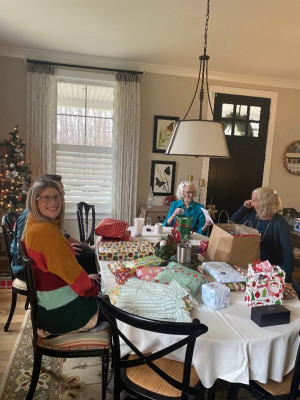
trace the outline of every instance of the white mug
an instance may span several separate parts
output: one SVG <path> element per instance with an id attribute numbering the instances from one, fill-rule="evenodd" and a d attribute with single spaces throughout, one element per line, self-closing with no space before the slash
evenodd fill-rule
<path id="1" fill-rule="evenodd" d="M 162 223 L 156 223 L 155 226 L 155 233 L 158 234 L 162 234 L 163 231 L 163 227 Z"/>

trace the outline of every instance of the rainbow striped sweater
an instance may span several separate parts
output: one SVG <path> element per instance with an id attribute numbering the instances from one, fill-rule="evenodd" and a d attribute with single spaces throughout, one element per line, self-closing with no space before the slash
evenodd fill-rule
<path id="1" fill-rule="evenodd" d="M 98 307 L 96 297 L 99 292 L 99 287 L 92 281 L 84 270 L 77 262 L 70 245 L 59 228 L 59 221 L 43 222 L 37 222 L 29 212 L 23 238 L 27 255 L 31 259 L 37 293 L 38 305 L 37 320 L 38 328 L 43 329 L 54 334 L 60 334 L 70 332 L 83 327 L 97 313 Z"/>

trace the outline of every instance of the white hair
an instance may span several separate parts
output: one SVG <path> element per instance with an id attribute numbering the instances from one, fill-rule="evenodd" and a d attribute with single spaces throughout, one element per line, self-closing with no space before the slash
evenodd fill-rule
<path id="1" fill-rule="evenodd" d="M 194 183 L 191 181 L 184 181 L 179 184 L 177 189 L 176 196 L 178 200 L 182 200 L 184 196 L 184 189 L 186 186 L 190 186 L 193 187 L 193 190 L 196 191 L 196 187 Z"/>

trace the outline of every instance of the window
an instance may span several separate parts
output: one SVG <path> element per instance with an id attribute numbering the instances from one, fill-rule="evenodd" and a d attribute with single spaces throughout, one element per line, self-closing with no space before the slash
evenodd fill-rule
<path id="1" fill-rule="evenodd" d="M 65 191 L 66 211 L 74 212 L 77 203 L 82 201 L 95 205 L 97 211 L 102 214 L 111 214 L 112 182 L 113 116 L 114 82 L 97 83 L 87 83 L 64 81 L 57 81 L 57 122 L 56 137 L 54 141 L 54 148 L 56 168 L 56 173 L 62 175 Z"/>
<path id="2" fill-rule="evenodd" d="M 235 104 L 231 104 L 224 103 L 222 106 L 222 121 L 224 129 L 224 133 L 227 135 L 242 136 L 258 137 L 259 133 L 260 120 L 261 112 L 261 107 L 256 106 Z"/>

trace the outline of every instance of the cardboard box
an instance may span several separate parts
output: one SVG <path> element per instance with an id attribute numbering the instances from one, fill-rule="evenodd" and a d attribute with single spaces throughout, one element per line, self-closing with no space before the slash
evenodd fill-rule
<path id="1" fill-rule="evenodd" d="M 276 325 L 285 324 L 290 322 L 290 311 L 286 308 L 281 305 L 277 304 L 272 305 L 252 307 L 251 312 L 251 320 L 261 327 Z"/>

